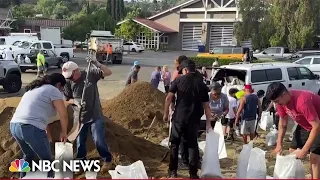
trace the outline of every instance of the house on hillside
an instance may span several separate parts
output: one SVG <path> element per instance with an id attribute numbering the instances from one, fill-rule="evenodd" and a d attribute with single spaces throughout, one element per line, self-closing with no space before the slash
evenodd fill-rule
<path id="1" fill-rule="evenodd" d="M 19 32 L 26 33 L 37 33 L 39 38 L 39 39 L 51 41 L 54 44 L 69 44 L 73 43 L 71 41 L 62 39 L 61 35 L 63 31 L 63 29 L 69 26 L 74 22 L 70 20 L 55 19 L 51 19 L 33 18 L 25 18 L 19 25 Z"/>
<path id="2" fill-rule="evenodd" d="M 11 29 L 11 24 L 15 21 L 12 14 L 10 9 L 6 8 L 0 8 L 0 36 L 4 36 L 10 33 Z"/>
<path id="3" fill-rule="evenodd" d="M 236 0 L 190 0 L 186 2 L 154 15 L 146 19 L 137 18 L 132 20 L 137 23 L 150 29 L 153 34 L 151 39 L 147 39 L 145 35 L 141 33 L 137 36 L 136 41 L 142 44 L 147 48 L 154 48 L 159 49 L 163 45 L 167 45 L 168 49 L 179 50 L 183 50 L 198 51 L 198 45 L 205 45 L 207 51 L 211 50 L 215 47 L 220 46 L 236 45 L 236 39 L 234 33 L 234 24 L 239 21 L 241 21 L 241 16 L 239 13 L 239 9 L 236 3 Z M 122 21 L 117 24 L 120 25 L 126 21 Z"/>

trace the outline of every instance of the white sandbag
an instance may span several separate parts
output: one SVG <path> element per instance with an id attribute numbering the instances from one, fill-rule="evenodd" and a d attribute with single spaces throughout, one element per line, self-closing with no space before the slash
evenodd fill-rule
<path id="1" fill-rule="evenodd" d="M 270 112 L 263 111 L 261 117 L 260 123 L 259 125 L 262 130 L 266 131 L 267 129 L 272 127 L 273 123 L 273 117 L 270 113 Z"/>
<path id="2" fill-rule="evenodd" d="M 29 57 L 27 55 L 24 60 L 26 64 L 27 63 L 31 63 L 31 61 Z"/>
<path id="3" fill-rule="evenodd" d="M 276 179 L 295 179 L 305 179 L 305 173 L 302 161 L 300 159 L 296 159 L 296 155 L 295 154 L 291 154 L 286 156 L 277 155 L 276 162 L 274 170 L 274 175 L 272 176 Z"/>
<path id="4" fill-rule="evenodd" d="M 276 145 L 278 135 L 278 131 L 275 129 L 271 129 L 271 130 L 266 136 L 266 142 L 267 146 L 272 146 Z"/>
<path id="5" fill-rule="evenodd" d="M 198 142 L 198 146 L 200 150 L 204 153 L 205 148 L 206 144 L 206 141 L 200 141 L 202 142 Z"/>
<path id="6" fill-rule="evenodd" d="M 52 179 L 54 178 L 49 178 L 47 177 L 48 173 L 46 172 L 41 172 L 39 171 L 33 172 L 29 171 L 31 172 L 27 172 L 25 177 L 21 178 L 24 179 Z"/>
<path id="7" fill-rule="evenodd" d="M 249 161 L 246 175 L 246 179 L 266 179 L 267 173 L 266 163 L 265 156 L 265 151 L 259 148 L 253 148 L 251 151 Z"/>
<path id="8" fill-rule="evenodd" d="M 68 178 L 73 179 L 73 172 L 69 170 L 65 171 L 63 171 L 62 161 L 68 161 L 73 160 L 73 145 L 70 143 L 56 142 L 55 145 L 55 160 L 59 160 L 60 163 L 56 165 L 59 166 L 54 168 L 60 169 L 58 170 L 60 171 L 55 173 L 55 178 L 60 179 L 64 178 Z"/>
<path id="9" fill-rule="evenodd" d="M 227 158 L 227 153 L 226 149 L 224 136 L 223 129 L 221 122 L 216 122 L 214 130 L 215 133 L 219 134 L 219 142 L 218 151 L 219 159 Z"/>
<path id="10" fill-rule="evenodd" d="M 148 179 L 148 178 L 143 162 L 139 160 L 139 161 L 136 162 L 128 166 L 119 166 L 121 165 L 116 166 L 115 170 L 110 170 L 108 171 L 112 178 L 113 179 Z"/>
<path id="11" fill-rule="evenodd" d="M 85 174 L 86 179 L 97 179 L 97 172 L 86 171 Z"/>
<path id="12" fill-rule="evenodd" d="M 161 146 L 169 148 L 169 137 L 166 137 L 168 138 L 163 139 L 160 144 Z"/>
<path id="13" fill-rule="evenodd" d="M 202 165 L 201 170 L 201 177 L 204 178 L 222 178 L 222 176 L 220 166 L 218 151 L 218 147 L 217 144 L 219 144 L 219 134 L 214 132 L 212 129 L 206 134 L 206 142 L 207 142 L 205 147 Z"/>
<path id="14" fill-rule="evenodd" d="M 236 178 L 239 179 L 245 179 L 246 177 L 248 165 L 251 151 L 252 151 L 253 146 L 253 142 L 249 142 L 249 144 L 247 144 L 243 145 L 243 148 L 240 153 L 238 161 L 237 166 Z"/>
<path id="15" fill-rule="evenodd" d="M 216 122 L 214 130 L 214 132 L 220 135 L 219 138 L 219 142 L 218 149 L 219 159 L 227 158 L 227 153 L 226 149 L 224 136 L 223 129 L 221 122 Z M 206 116 L 204 114 L 201 118 L 201 120 L 206 120 Z"/>
<path id="16" fill-rule="evenodd" d="M 267 176 L 266 179 L 275 179 L 273 177 L 269 176 Z"/>

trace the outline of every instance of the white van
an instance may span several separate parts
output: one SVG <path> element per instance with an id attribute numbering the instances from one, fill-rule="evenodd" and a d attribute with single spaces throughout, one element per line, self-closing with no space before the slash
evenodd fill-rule
<path id="1" fill-rule="evenodd" d="M 9 36 L 0 36 L 0 50 L 3 50 L 7 48 L 12 47 L 12 48 L 16 47 L 21 43 L 24 41 L 30 41 L 28 42 L 37 41 L 39 40 L 36 33 L 11 33 L 11 35 Z"/>
<path id="2" fill-rule="evenodd" d="M 228 94 L 229 89 L 232 88 L 243 89 L 245 84 L 251 84 L 255 92 L 262 90 L 266 92 L 269 84 L 273 82 L 280 82 L 284 84 L 288 89 L 300 89 L 309 90 L 320 95 L 319 76 L 313 73 L 306 67 L 298 64 L 288 63 L 255 63 L 251 64 L 238 64 L 228 65 L 216 68 L 213 76 L 211 81 L 224 81 L 223 93 Z M 264 97 L 262 103 L 264 108 L 264 104 L 266 102 Z"/>

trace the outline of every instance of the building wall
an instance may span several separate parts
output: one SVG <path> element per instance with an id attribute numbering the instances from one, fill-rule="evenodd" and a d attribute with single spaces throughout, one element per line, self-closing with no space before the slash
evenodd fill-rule
<path id="1" fill-rule="evenodd" d="M 180 12 L 178 10 L 174 10 L 174 11 L 166 13 L 160 16 L 153 19 L 152 20 L 163 25 L 172 29 L 178 32 L 179 32 L 179 26 L 180 16 Z"/>
<path id="2" fill-rule="evenodd" d="M 234 12 L 208 12 L 207 17 L 207 18 L 214 19 L 236 19 L 236 13 Z M 198 19 L 203 19 L 204 17 L 204 12 L 191 12 L 185 13 L 187 12 L 181 12 L 181 18 Z"/>

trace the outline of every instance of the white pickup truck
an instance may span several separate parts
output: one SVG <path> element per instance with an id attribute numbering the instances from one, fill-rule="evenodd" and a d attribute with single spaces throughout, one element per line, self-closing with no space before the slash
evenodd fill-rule
<path id="1" fill-rule="evenodd" d="M 69 59 L 75 56 L 74 55 L 73 49 L 71 46 L 70 48 L 64 47 L 59 48 L 54 46 L 51 41 L 35 41 L 31 42 L 25 41 L 18 46 L 14 48 L 13 49 L 13 54 L 15 58 L 18 54 L 30 54 L 31 50 L 52 50 L 56 54 L 62 58 L 64 62 L 71 60 Z"/>
<path id="2" fill-rule="evenodd" d="M 289 48 L 283 47 L 270 47 L 266 49 L 259 53 L 255 53 L 253 54 L 253 58 L 254 60 L 261 59 L 261 60 L 268 59 L 280 59 L 295 58 L 295 56 L 299 56 L 290 52 Z"/>

